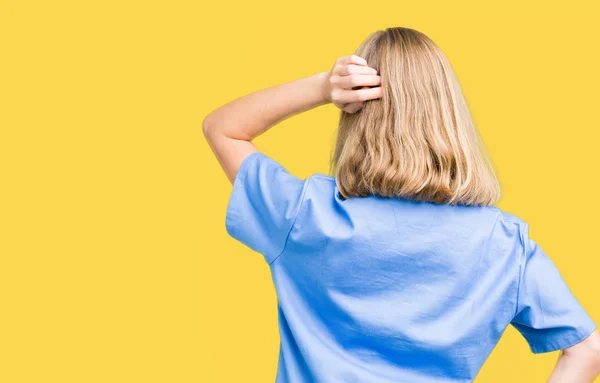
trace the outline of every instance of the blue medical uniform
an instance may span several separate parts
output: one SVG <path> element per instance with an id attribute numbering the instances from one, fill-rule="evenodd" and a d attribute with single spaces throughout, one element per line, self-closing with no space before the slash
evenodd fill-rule
<path id="1" fill-rule="evenodd" d="M 527 222 L 496 207 L 454 206 L 375 196 L 342 199 L 333 177 L 317 173 L 303 180 L 294 176 L 272 158 L 258 151 L 245 158 L 236 176 L 226 211 L 226 229 L 229 235 L 262 255 L 269 266 L 277 296 L 280 344 L 276 383 L 335 382 L 411 382 L 427 383 L 472 382 L 508 325 L 514 326 L 524 337 L 533 353 L 542 353 L 566 348 L 584 340 L 597 326 L 572 293 L 552 261 L 529 235 Z"/>

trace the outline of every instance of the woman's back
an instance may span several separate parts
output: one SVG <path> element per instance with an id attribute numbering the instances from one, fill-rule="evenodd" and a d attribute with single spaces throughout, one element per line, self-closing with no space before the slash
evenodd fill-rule
<path id="1" fill-rule="evenodd" d="M 471 382 L 509 324 L 515 326 L 527 340 L 533 352 L 544 352 L 566 348 L 586 338 L 597 327 L 572 294 L 552 262 L 535 242 L 528 237 L 528 223 L 492 205 L 485 207 L 439 204 L 373 196 L 342 199 L 333 177 L 316 173 L 304 180 L 290 174 L 277 162 L 259 151 L 246 158 L 238 171 L 227 210 L 226 225 L 229 234 L 263 255 L 270 267 L 278 298 L 279 322 L 281 341 L 277 382 Z"/>

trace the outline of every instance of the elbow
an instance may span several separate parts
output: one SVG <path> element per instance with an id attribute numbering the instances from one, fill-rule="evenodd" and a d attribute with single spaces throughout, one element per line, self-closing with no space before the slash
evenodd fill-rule
<path id="1" fill-rule="evenodd" d="M 211 121 L 211 114 L 208 114 L 203 120 L 202 127 L 203 133 L 206 139 L 208 140 L 211 129 L 212 124 Z"/>
<path id="2" fill-rule="evenodd" d="M 220 140 L 221 133 L 218 128 L 219 124 L 215 122 L 214 117 L 209 114 L 204 119 L 202 125 L 202 129 L 204 137 L 208 144 L 212 147 L 214 146 L 216 141 Z"/>
<path id="3" fill-rule="evenodd" d="M 202 124 L 202 128 L 204 136 L 209 143 L 219 140 L 225 139 L 241 141 L 251 141 L 252 137 L 245 133 L 240 129 L 234 129 L 233 133 L 231 128 L 226 130 L 224 121 L 218 117 L 213 116 L 212 114 L 208 114 L 204 119 Z"/>

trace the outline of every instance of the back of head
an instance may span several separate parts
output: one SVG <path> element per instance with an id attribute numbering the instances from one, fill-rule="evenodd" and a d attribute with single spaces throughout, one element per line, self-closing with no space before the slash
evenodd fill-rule
<path id="1" fill-rule="evenodd" d="M 494 205 L 500 197 L 500 187 L 487 152 L 475 127 L 457 79 L 447 59 L 439 47 L 423 33 L 409 28 L 395 27 L 375 32 L 360 45 L 355 54 L 366 59 L 369 66 L 375 68 L 381 77 L 382 98 L 365 101 L 362 110 L 353 114 L 341 111 L 337 140 L 331 161 L 331 171 L 335 176 L 340 193 L 344 198 L 375 195 L 386 197 L 397 197 L 443 204 L 478 205 Z"/>

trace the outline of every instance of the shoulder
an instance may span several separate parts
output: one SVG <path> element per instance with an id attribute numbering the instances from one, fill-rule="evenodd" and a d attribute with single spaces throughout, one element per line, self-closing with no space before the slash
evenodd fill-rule
<path id="1" fill-rule="evenodd" d="M 503 225 L 507 226 L 511 226 L 515 227 L 518 231 L 520 240 L 524 241 L 528 234 L 529 226 L 527 222 L 523 219 L 515 214 L 505 211 L 499 209 L 499 219 Z"/>
<path id="2" fill-rule="evenodd" d="M 336 181 L 334 177 L 319 173 L 314 173 L 307 177 L 306 181 L 310 183 L 312 187 L 316 190 L 323 191 L 330 191 L 336 188 Z"/>
<path id="3" fill-rule="evenodd" d="M 277 161 L 261 152 L 254 152 L 246 157 L 241 164 L 236 175 L 227 206 L 226 217 L 226 230 L 230 235 L 258 252 L 262 253 L 269 262 L 275 259 L 285 247 L 288 234 L 292 228 L 310 182 L 306 179 L 302 179 L 292 174 Z"/>
<path id="4" fill-rule="evenodd" d="M 495 205 L 487 206 L 479 207 L 473 210 L 478 211 L 482 214 L 486 214 L 494 216 L 497 222 L 508 226 L 514 225 L 515 226 L 523 226 L 527 224 L 523 219 L 516 215 L 512 213 L 503 210 Z M 467 210 L 472 210 L 473 207 L 466 207 L 460 206 Z"/>
<path id="5" fill-rule="evenodd" d="M 503 221 L 504 222 L 510 223 L 514 223 L 520 225 L 525 225 L 526 223 L 523 219 L 512 213 L 507 212 L 500 209 L 498 209 L 499 215 L 499 219 Z"/>
<path id="6" fill-rule="evenodd" d="M 336 204 L 336 202 L 341 201 L 338 191 L 336 180 L 334 177 L 320 173 L 313 173 L 305 179 L 306 184 L 306 193 L 305 198 L 308 203 L 332 206 Z"/>
<path id="7" fill-rule="evenodd" d="M 278 161 L 262 152 L 258 151 L 252 153 L 245 158 L 241 164 L 236 177 L 239 183 L 247 182 L 252 183 L 263 188 L 267 187 L 276 191 L 281 191 L 282 186 L 292 186 L 291 189 L 303 197 L 310 192 L 311 198 L 325 198 L 332 195 L 332 191 L 337 189 L 335 177 L 320 173 L 313 173 L 307 177 L 301 177 L 292 173 L 283 165 Z"/>
<path id="8" fill-rule="evenodd" d="M 246 204 L 254 210 L 264 206 L 286 211 L 288 218 L 293 222 L 299 211 L 310 205 L 312 211 L 316 205 L 323 209 L 328 206 L 334 206 L 337 192 L 336 178 L 320 173 L 313 173 L 306 177 L 295 175 L 277 160 L 261 152 L 257 151 L 247 156 L 243 161 L 236 176 L 230 201 L 234 200 L 246 201 Z"/>
<path id="9" fill-rule="evenodd" d="M 517 246 L 520 250 L 521 255 L 527 249 L 529 234 L 529 225 L 527 221 L 515 214 L 498 209 L 498 220 L 500 229 L 500 234 L 503 239 L 511 244 L 510 246 Z"/>

